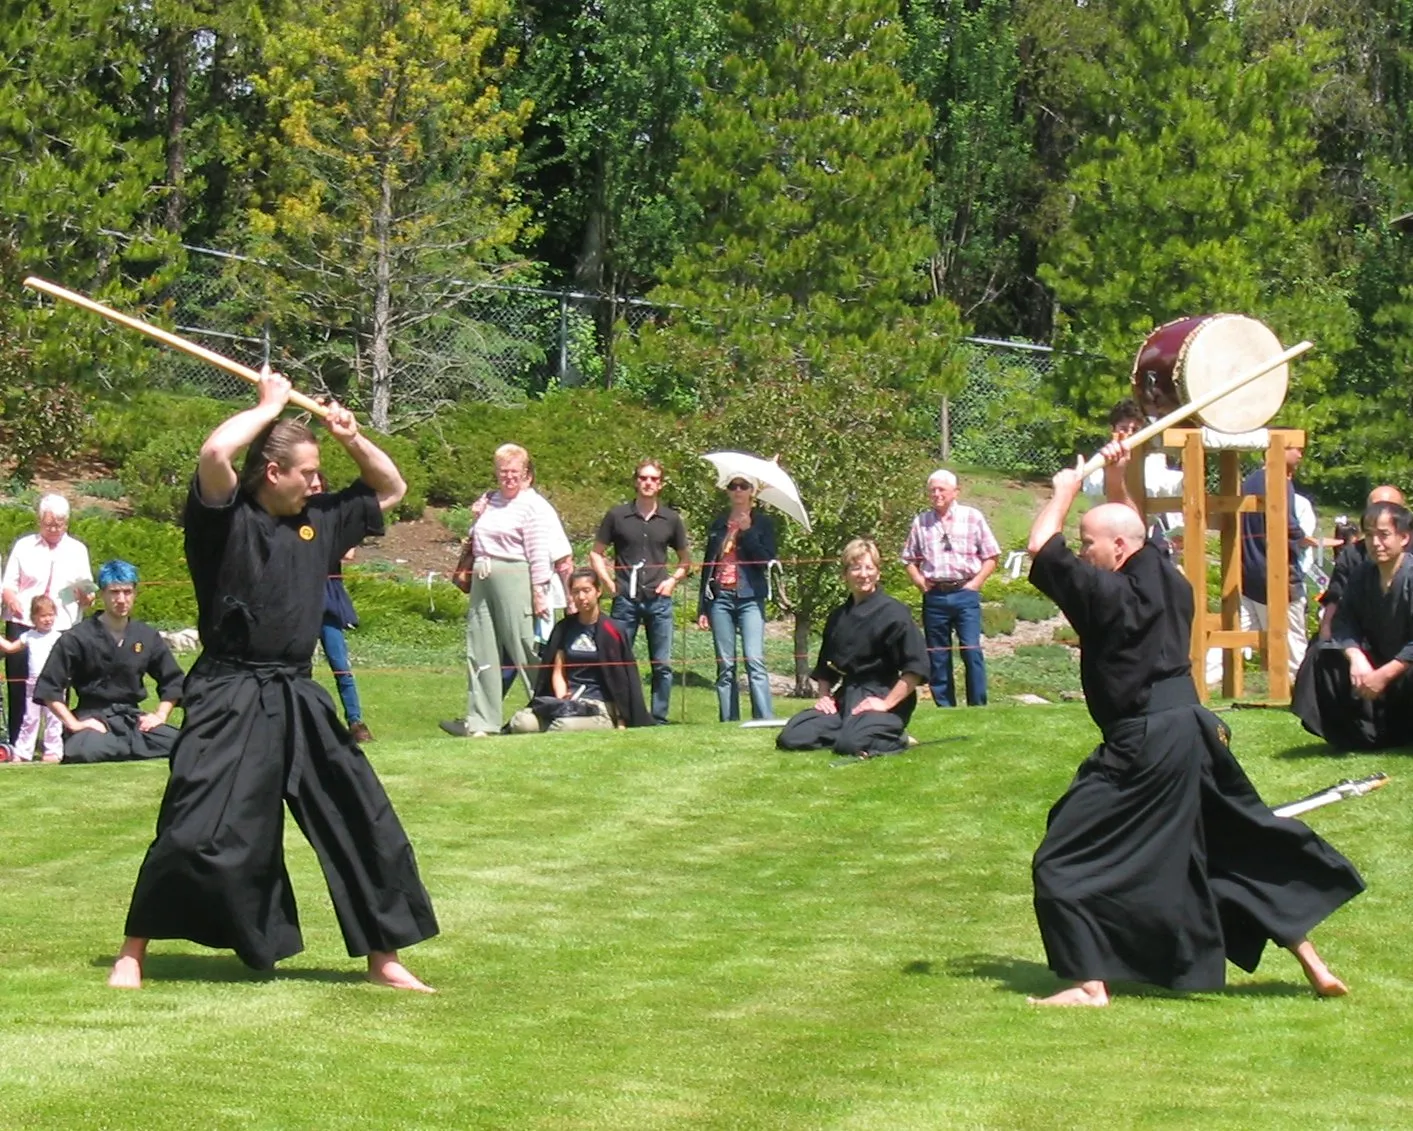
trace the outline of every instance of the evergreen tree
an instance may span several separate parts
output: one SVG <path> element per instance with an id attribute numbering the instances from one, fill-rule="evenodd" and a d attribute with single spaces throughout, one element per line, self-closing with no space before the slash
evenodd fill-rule
<path id="1" fill-rule="evenodd" d="M 267 69 L 256 81 L 279 121 L 279 136 L 268 153 L 274 195 L 250 214 L 251 250 L 260 256 L 293 266 L 286 289 L 268 296 L 277 310 L 302 315 L 306 307 L 323 333 L 335 339 L 351 333 L 355 347 L 341 352 L 356 384 L 366 390 L 374 426 L 386 429 L 399 374 L 415 353 L 415 332 L 507 267 L 529 217 L 515 196 L 512 180 L 529 104 L 506 105 L 499 90 L 516 55 L 498 46 L 499 31 L 509 12 L 506 0 L 309 0 L 272 27 L 265 51 Z M 274 286 L 275 272 L 265 272 L 266 285 Z"/>
<path id="2" fill-rule="evenodd" d="M 683 121 L 678 183 L 700 218 L 653 296 L 673 311 L 662 327 L 646 329 L 623 358 L 636 387 L 699 412 L 721 440 L 773 455 L 799 477 L 816 528 L 810 538 L 790 525 L 785 544 L 796 558 L 796 678 L 804 683 L 811 626 L 838 596 L 837 554 L 849 536 L 876 535 L 898 488 L 895 477 L 915 396 L 942 390 L 959 324 L 953 304 L 930 296 L 926 268 L 935 246 L 924 220 L 930 111 L 899 76 L 907 43 L 892 0 L 757 0 L 741 5 L 727 23 L 728 55 L 704 77 L 701 112 Z"/>

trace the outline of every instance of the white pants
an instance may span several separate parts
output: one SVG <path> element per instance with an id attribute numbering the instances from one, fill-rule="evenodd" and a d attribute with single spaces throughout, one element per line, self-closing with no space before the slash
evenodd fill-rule
<path id="1" fill-rule="evenodd" d="M 1287 633 L 1289 657 L 1289 675 L 1294 678 L 1304 658 L 1307 648 L 1306 619 L 1306 598 L 1302 595 L 1299 599 L 1291 601 L 1288 606 L 1287 623 Z M 1243 596 L 1241 600 L 1241 626 L 1243 630 L 1259 629 L 1268 630 L 1268 607 Z"/>
<path id="2" fill-rule="evenodd" d="M 42 721 L 44 729 L 44 750 L 60 755 L 63 750 L 63 734 L 62 723 L 47 707 L 43 707 L 32 698 L 37 676 L 27 678 L 25 694 L 25 712 L 21 729 L 15 742 L 15 761 L 32 762 Z"/>

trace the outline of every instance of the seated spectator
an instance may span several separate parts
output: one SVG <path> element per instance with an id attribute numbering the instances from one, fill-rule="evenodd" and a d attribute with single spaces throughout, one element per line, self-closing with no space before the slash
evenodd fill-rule
<path id="1" fill-rule="evenodd" d="M 1337 749 L 1372 749 L 1413 743 L 1413 625 L 1413 561 L 1407 552 L 1413 529 L 1413 516 L 1404 506 L 1382 501 L 1369 507 L 1362 520 L 1370 559 L 1353 567 L 1334 616 L 1331 640 L 1319 647 L 1314 674 L 1314 710 L 1299 711 L 1303 725 Z"/>
<path id="2" fill-rule="evenodd" d="M 0 650 L 9 655 L 27 653 L 28 673 L 25 685 L 27 709 L 13 749 L 0 743 L 0 761 L 33 762 L 40 725 L 44 725 L 44 746 L 42 756 L 43 762 L 58 762 L 62 755 L 63 732 L 61 722 L 52 712 L 32 699 L 35 682 L 59 636 L 56 626 L 57 607 L 52 598 L 40 593 L 30 601 L 30 621 L 34 627 L 25 631 L 17 641 L 0 640 Z"/>
<path id="3" fill-rule="evenodd" d="M 654 724 L 644 702 L 639 672 L 621 627 L 600 612 L 601 585 L 592 569 L 579 569 L 570 574 L 569 595 L 572 612 L 559 621 L 546 644 L 531 704 L 513 715 L 507 727 L 511 733 L 620 728 Z"/>
<path id="4" fill-rule="evenodd" d="M 793 716 L 777 738 L 777 747 L 787 750 L 832 748 L 836 753 L 866 757 L 897 752 L 911 744 L 904 731 L 917 703 L 916 688 L 929 675 L 929 660 L 924 640 L 907 607 L 879 589 L 881 558 L 874 542 L 858 538 L 846 545 L 842 554 L 843 578 L 851 596 L 831 613 L 825 624 L 818 661 L 812 673 L 819 696 L 812 707 Z"/>
<path id="5" fill-rule="evenodd" d="M 166 758 L 179 732 L 165 722 L 179 699 L 184 675 L 156 629 L 131 617 L 139 573 L 129 562 L 114 560 L 104 563 L 97 574 L 103 609 L 65 632 L 54 647 L 34 688 L 33 700 L 46 704 L 61 720 L 68 735 L 64 743 L 64 763 L 87 763 Z M 160 702 L 154 711 L 144 712 L 139 708 L 147 694 L 143 676 L 153 678 Z M 70 687 L 77 694 L 77 705 L 71 712 L 67 700 Z"/>

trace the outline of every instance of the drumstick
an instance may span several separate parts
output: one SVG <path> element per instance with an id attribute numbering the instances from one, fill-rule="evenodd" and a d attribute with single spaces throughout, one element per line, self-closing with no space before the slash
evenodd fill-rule
<path id="1" fill-rule="evenodd" d="M 1313 348 L 1313 342 L 1302 341 L 1283 352 L 1238 375 L 1223 385 L 1211 390 L 1144 427 L 1120 442 L 1129 453 L 1138 448 L 1149 439 L 1276 368 Z M 1104 465 L 1105 459 L 1097 453 L 1082 466 L 1081 475 L 1087 476 Z"/>
<path id="2" fill-rule="evenodd" d="M 119 312 L 110 307 L 35 276 L 29 276 L 22 281 L 24 285 L 80 307 L 147 336 L 254 384 L 259 384 L 261 377 L 260 372 L 170 332 Z M 322 418 L 327 418 L 328 407 L 299 392 L 291 391 L 289 398 L 290 402 Z"/>

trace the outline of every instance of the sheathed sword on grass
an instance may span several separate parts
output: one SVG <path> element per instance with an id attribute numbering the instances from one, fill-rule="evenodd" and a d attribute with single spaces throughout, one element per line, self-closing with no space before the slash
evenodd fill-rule
<path id="1" fill-rule="evenodd" d="M 1273 814 L 1279 817 L 1292 817 L 1349 798 L 1366 795 L 1387 785 L 1390 779 L 1386 773 L 1378 772 L 1358 780 L 1343 780 L 1307 796 L 1272 809 Z"/>

